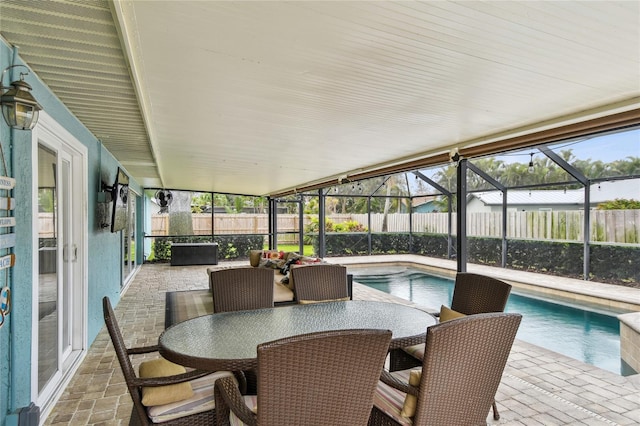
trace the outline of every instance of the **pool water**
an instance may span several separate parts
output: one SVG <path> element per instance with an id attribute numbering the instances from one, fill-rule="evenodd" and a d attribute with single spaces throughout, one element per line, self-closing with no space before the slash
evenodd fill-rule
<path id="1" fill-rule="evenodd" d="M 620 343 L 619 322 L 614 311 L 607 314 L 523 295 L 512 289 L 505 311 L 521 313 L 523 317 L 517 336 L 518 339 L 543 347 L 581 361 L 618 374 L 632 374 L 622 364 L 620 356 Z M 348 271 L 354 274 L 354 281 L 438 311 L 441 305 L 449 306 L 453 295 L 454 280 L 435 276 L 414 269 L 398 270 L 391 269 L 384 272 L 380 268 L 376 270 L 355 269 Z"/>

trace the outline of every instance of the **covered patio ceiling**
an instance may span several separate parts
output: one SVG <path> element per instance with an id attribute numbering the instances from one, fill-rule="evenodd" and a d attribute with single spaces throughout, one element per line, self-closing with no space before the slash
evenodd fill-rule
<path id="1" fill-rule="evenodd" d="M 382 2 L 106 1 L 28 1 L 0 0 L 0 33 L 7 42 L 19 48 L 19 55 L 143 186 L 260 195 L 275 194 L 433 156 L 445 159 L 452 148 L 464 149 L 622 112 L 640 117 L 640 5 L 637 1 L 481 2 Z"/>

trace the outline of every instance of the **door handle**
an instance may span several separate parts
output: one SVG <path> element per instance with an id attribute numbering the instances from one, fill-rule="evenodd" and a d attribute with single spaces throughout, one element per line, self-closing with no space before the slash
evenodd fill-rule
<path id="1" fill-rule="evenodd" d="M 78 249 L 76 244 L 72 244 L 71 251 L 72 259 L 71 257 L 71 262 L 77 262 L 77 253 Z M 68 249 L 69 247 L 66 243 L 63 248 L 63 261 L 65 262 L 69 261 L 69 256 Z"/>

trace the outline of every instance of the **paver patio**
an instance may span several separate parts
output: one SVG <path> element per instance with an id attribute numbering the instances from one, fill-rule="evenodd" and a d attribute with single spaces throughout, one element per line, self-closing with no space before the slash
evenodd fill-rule
<path id="1" fill-rule="evenodd" d="M 496 399 L 502 418 L 497 422 L 489 415 L 487 423 L 505 425 L 632 425 L 640 423 L 640 375 L 623 377 L 516 339 Z M 45 425 L 71 424 L 76 425 L 128 425 L 132 404 L 111 343 L 104 327 L 90 348 L 80 368 L 46 420 Z M 170 291 L 208 288 L 207 266 L 170 266 L 166 264 L 145 264 L 140 269 L 115 309 L 127 345 L 140 345 L 155 344 L 164 327 L 165 292 Z M 354 288 L 354 299 L 369 300 L 385 300 L 400 303 L 412 303 L 355 283 Z M 220 267 L 244 264 L 247 262 L 221 262 Z M 330 260 L 343 262 L 345 258 Z M 637 293 L 629 293 L 632 298 Z"/>

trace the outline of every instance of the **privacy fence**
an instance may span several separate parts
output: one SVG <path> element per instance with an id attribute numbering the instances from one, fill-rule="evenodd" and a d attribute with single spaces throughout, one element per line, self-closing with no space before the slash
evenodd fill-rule
<path id="1" fill-rule="evenodd" d="M 575 241 L 583 241 L 584 227 L 584 211 L 508 211 L 507 216 L 507 239 L 521 239 Z M 594 242 L 623 243 L 640 244 L 640 210 L 591 210 L 590 240 Z M 213 233 L 218 235 L 233 234 L 268 234 L 268 216 L 264 214 L 218 214 L 213 217 L 209 214 L 192 214 L 194 235 L 209 235 Z M 411 218 L 409 214 L 393 213 L 386 216 L 386 232 L 403 233 L 411 231 L 418 233 L 448 234 L 449 215 L 445 213 L 414 213 Z M 502 236 L 502 212 L 479 212 L 467 214 L 467 235 L 473 237 L 494 237 L 498 238 Z M 343 214 L 326 216 L 335 224 L 356 221 L 376 233 L 383 231 L 384 214 Z M 297 214 L 278 214 L 278 233 L 294 233 L 299 231 L 299 218 Z M 151 235 L 157 236 L 169 235 L 169 225 L 170 215 L 152 215 L 151 228 Z M 452 234 L 456 235 L 456 217 L 451 215 Z M 311 217 L 305 214 L 303 228 L 311 223 Z M 41 229 L 41 236 L 49 230 Z"/>

